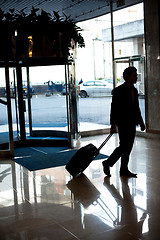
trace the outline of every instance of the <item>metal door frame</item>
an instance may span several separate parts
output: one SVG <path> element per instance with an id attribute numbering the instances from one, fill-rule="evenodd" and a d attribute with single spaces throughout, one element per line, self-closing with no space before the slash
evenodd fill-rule
<path id="1" fill-rule="evenodd" d="M 125 57 L 117 58 L 114 59 L 114 69 L 115 75 L 114 82 L 116 87 L 117 83 L 117 63 L 128 63 L 130 67 L 131 66 L 135 66 L 132 64 L 137 61 L 137 62 L 142 61 L 143 61 L 144 65 L 144 90 L 145 106 L 145 123 L 147 123 L 147 111 L 148 113 L 147 106 L 146 90 L 146 71 L 145 56 L 140 55 L 137 55 L 133 56 L 129 56 Z"/>
<path id="2" fill-rule="evenodd" d="M 64 66 L 65 74 L 66 95 L 66 99 L 67 123 L 67 135 L 68 141 L 71 147 L 77 146 L 77 142 L 79 139 L 78 116 L 77 109 L 78 96 L 78 92 L 76 91 L 76 99 L 73 100 L 73 95 L 74 85 L 76 89 L 77 90 L 77 86 L 75 82 L 74 69 L 74 63 L 70 62 L 71 63 L 60 64 Z M 34 136 L 34 130 L 32 130 L 32 111 L 31 100 L 30 96 L 27 97 L 28 107 L 29 129 L 31 137 L 32 136 Z M 27 84 L 28 88 L 30 86 L 29 67 L 30 66 L 26 66 L 27 74 Z M 57 64 L 52 64 L 55 65 Z M 63 135 L 63 130 L 62 133 Z"/>
<path id="3" fill-rule="evenodd" d="M 3 103 L 7 106 L 8 120 L 9 136 L 9 143 L 8 141 L 9 147 L 7 150 L 0 150 L 0 158 L 6 158 L 14 156 L 14 147 L 13 136 L 12 119 L 11 103 L 10 88 L 9 71 L 9 66 L 8 61 L 5 61 L 4 65 L 3 67 L 5 68 L 5 72 L 6 86 L 7 99 L 6 103 Z"/>
<path id="4" fill-rule="evenodd" d="M 14 145 L 18 146 L 22 146 L 27 143 L 27 144 L 32 145 L 33 141 L 26 139 L 25 121 L 24 112 L 23 90 L 22 81 L 22 68 L 24 66 L 22 61 L 17 61 L 11 65 L 7 62 L 4 62 L 1 67 L 5 68 L 6 86 L 7 96 L 7 100 L 6 102 L 8 113 L 9 139 L 9 149 L 5 150 L 0 150 L 0 157 L 7 157 L 14 156 Z M 75 83 L 75 77 L 73 73 L 73 82 L 71 78 L 74 67 L 74 63 L 64 63 L 65 72 L 66 92 L 67 121 L 68 129 L 67 136 L 68 134 L 68 142 L 69 146 L 74 147 L 80 139 L 78 123 L 78 114 L 76 111 L 76 119 L 75 114 L 73 106 L 73 100 L 72 96 L 73 84 L 74 82 L 76 89 L 76 99 L 74 103 L 76 103 L 76 109 L 77 111 L 78 91 L 77 87 Z M 17 78 L 17 86 L 15 86 L 17 95 L 14 97 L 18 96 L 18 100 L 16 105 L 18 108 L 16 113 L 17 129 L 17 140 L 15 143 L 13 140 L 12 112 L 11 105 L 10 87 L 9 72 L 9 66 L 14 68 L 13 78 L 14 86 Z M 29 85 L 29 65 L 25 65 L 28 74 L 27 79 L 27 85 Z M 32 123 L 32 115 L 30 114 L 29 118 Z M 28 102 L 28 107 L 31 108 L 31 104 L 32 103 Z M 63 146 L 66 143 L 62 143 Z M 15 75 L 15 70 L 16 72 L 16 78 Z M 30 129 L 32 130 L 32 125 Z M 40 141 L 37 142 L 41 144 Z M 54 144 L 50 143 L 54 146 Z M 48 64 L 51 65 L 53 64 Z"/>
<path id="5" fill-rule="evenodd" d="M 137 62 L 142 61 L 144 62 L 144 85 L 145 83 L 146 70 L 145 67 L 145 56 L 137 55 L 133 56 L 129 56 L 117 58 L 114 58 L 114 70 L 115 74 L 114 83 L 116 87 L 117 83 L 117 65 L 116 67 L 117 63 L 127 63 L 130 65 L 128 66 L 133 66 L 133 63 L 137 61 Z"/>

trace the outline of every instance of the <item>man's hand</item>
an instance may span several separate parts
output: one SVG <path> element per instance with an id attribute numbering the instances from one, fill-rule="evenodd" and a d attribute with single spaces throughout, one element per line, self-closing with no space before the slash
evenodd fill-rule
<path id="1" fill-rule="evenodd" d="M 117 133 L 117 126 L 115 125 L 111 125 L 110 132 L 112 134 Z"/>
<path id="2" fill-rule="evenodd" d="M 146 130 L 145 129 L 145 124 L 143 123 L 140 124 L 141 130 L 142 131 Z"/>

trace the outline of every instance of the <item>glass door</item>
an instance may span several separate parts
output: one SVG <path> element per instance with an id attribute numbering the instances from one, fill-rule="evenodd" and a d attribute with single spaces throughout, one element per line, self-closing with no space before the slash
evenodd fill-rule
<path id="1" fill-rule="evenodd" d="M 136 87 L 138 91 L 139 95 L 145 95 L 145 60 L 144 56 L 133 56 L 131 57 L 116 58 L 114 59 L 115 63 L 115 80 L 116 80 L 115 84 L 116 86 L 119 85 L 124 82 L 122 75 L 125 68 L 129 67 L 127 66 L 132 66 L 136 67 L 138 75 L 138 80 L 136 86 Z"/>
<path id="2" fill-rule="evenodd" d="M 12 87 L 10 87 L 9 71 L 9 67 L 7 63 L 6 64 L 6 65 L 1 68 L 0 69 L 1 74 L 0 75 L 0 109 L 1 113 L 0 122 L 0 156 L 1 158 L 13 156 L 14 152 L 13 135 L 12 122 L 11 103 L 11 97 L 13 94 L 12 90 L 13 91 Z"/>
<path id="3" fill-rule="evenodd" d="M 128 67 L 128 66 L 132 66 L 136 67 L 138 76 L 137 84 L 136 82 L 135 87 L 137 88 L 139 96 L 139 103 L 143 119 L 145 122 L 145 60 L 144 56 L 137 55 L 137 56 L 128 57 L 120 58 L 115 58 L 115 85 L 117 86 L 121 85 L 124 81 L 123 77 L 122 76 L 124 69 Z"/>
<path id="4" fill-rule="evenodd" d="M 24 112 L 26 139 L 31 139 L 48 140 L 64 140 L 68 141 L 72 145 L 73 141 L 77 138 L 77 134 L 78 130 L 77 123 L 78 120 L 77 115 L 77 96 L 76 87 L 73 80 L 73 76 L 71 66 L 63 64 L 65 65 L 58 65 L 35 67 L 22 67 L 22 86 L 23 90 Z"/>
<path id="5" fill-rule="evenodd" d="M 64 87 L 66 88 L 65 70 L 65 66 L 49 66 L 45 67 L 41 66 L 42 67 L 31 67 L 23 68 L 22 71 L 23 98 L 25 107 L 25 120 L 26 136 L 28 139 L 35 138 L 60 139 L 60 138 L 64 139 L 68 138 L 67 108 L 66 101 L 66 93 L 61 91 Z M 57 72 L 60 72 L 61 77 L 60 79 Z"/>

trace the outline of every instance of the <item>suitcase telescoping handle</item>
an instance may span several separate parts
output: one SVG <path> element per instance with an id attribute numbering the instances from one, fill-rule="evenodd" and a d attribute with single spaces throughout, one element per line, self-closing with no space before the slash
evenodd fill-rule
<path id="1" fill-rule="evenodd" d="M 113 134 L 111 132 L 100 146 L 98 149 L 99 152 L 107 142 L 111 137 Z"/>

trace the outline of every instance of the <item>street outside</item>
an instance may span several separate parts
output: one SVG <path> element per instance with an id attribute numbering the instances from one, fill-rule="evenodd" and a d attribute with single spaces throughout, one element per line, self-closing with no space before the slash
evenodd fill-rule
<path id="1" fill-rule="evenodd" d="M 62 123 L 67 123 L 67 117 L 66 96 L 58 95 L 54 95 L 47 97 L 44 95 L 34 95 L 31 99 L 32 117 L 32 121 L 33 125 L 36 124 L 44 124 L 50 126 L 61 126 Z M 87 123 L 91 123 L 105 125 L 110 125 L 110 112 L 111 100 L 111 96 L 100 98 L 79 98 L 78 104 L 79 108 L 79 122 Z M 1 114 L 0 125 L 7 124 L 7 107 L 1 104 Z M 145 99 L 140 97 L 139 101 L 142 114 L 144 121 L 145 119 Z M 15 104 L 15 100 L 11 98 L 12 110 L 12 119 L 14 125 L 16 123 Z M 28 106 L 27 99 L 25 99 L 26 107 L 26 111 L 25 116 L 26 124 L 28 121 Z"/>

